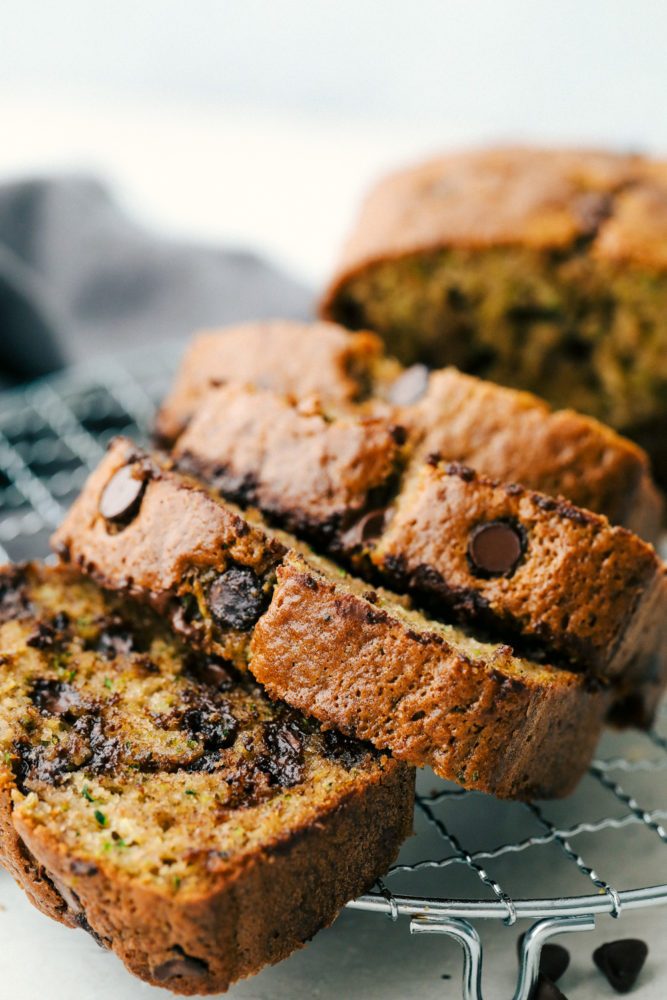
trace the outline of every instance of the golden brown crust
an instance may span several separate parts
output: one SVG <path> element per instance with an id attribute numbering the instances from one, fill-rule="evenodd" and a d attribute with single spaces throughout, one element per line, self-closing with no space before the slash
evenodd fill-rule
<path id="1" fill-rule="evenodd" d="M 422 456 L 437 452 L 445 461 L 460 461 L 490 478 L 519 484 L 546 494 L 562 495 L 576 505 L 605 515 L 612 523 L 622 525 L 648 541 L 656 541 L 662 524 L 663 501 L 651 478 L 647 455 L 642 449 L 598 421 L 570 410 L 552 410 L 544 401 L 529 393 L 510 389 L 470 376 L 450 367 L 431 373 L 424 396 L 412 405 L 399 409 L 394 419 L 405 425 L 415 443 L 415 451 Z"/>
<path id="2" fill-rule="evenodd" d="M 374 336 L 369 334 L 372 350 L 362 351 L 367 334 L 351 334 L 332 324 L 287 324 L 270 326 L 275 343 L 283 345 L 278 358 L 271 350 L 259 349 L 268 335 L 266 326 L 251 323 L 239 332 L 237 328 L 197 338 L 178 373 L 175 386 L 162 407 L 160 420 L 172 423 L 174 431 L 161 436 L 171 439 L 183 428 L 182 413 L 198 408 L 195 421 L 176 451 L 205 452 L 207 462 L 215 462 L 214 421 L 216 403 L 203 401 L 212 380 L 240 382 L 234 358 L 243 357 L 242 381 L 302 400 L 315 390 L 324 403 L 358 416 L 373 414 L 409 429 L 413 445 L 422 455 L 437 451 L 443 459 L 462 462 L 489 476 L 550 494 L 565 496 L 577 505 L 601 513 L 649 541 L 656 541 L 662 524 L 663 501 L 652 480 L 646 452 L 601 423 L 570 410 L 552 411 L 546 403 L 531 394 L 501 387 L 448 368 L 431 373 L 423 398 L 408 406 L 393 406 L 381 400 L 386 394 L 386 365 Z M 255 424 L 255 433 L 267 435 L 260 408 L 269 413 L 268 393 L 261 393 L 236 430 L 243 428 L 246 465 L 253 466 L 247 428 Z M 239 471 L 236 495 L 242 500 L 244 452 L 222 428 L 217 450 L 221 465 L 232 449 Z M 355 391 L 347 377 L 345 393 L 340 391 L 341 354 L 355 360 Z M 242 390 L 237 390 L 233 410 L 242 419 Z M 292 414 L 287 435 L 292 435 L 300 421 Z M 219 408 L 234 394 L 230 385 L 228 398 L 219 390 Z M 390 364 L 393 379 L 400 373 L 400 365 Z M 281 420 L 286 421 L 290 403 L 285 403 Z M 367 397 L 360 406 L 351 402 L 360 396 Z M 313 381 L 312 366 L 316 366 L 318 384 Z M 307 404 L 317 413 L 317 405 L 312 399 Z M 178 399 L 187 397 L 185 411 Z M 277 465 L 274 454 L 265 456 Z M 289 438 L 280 444 L 287 450 Z M 221 354 L 221 344 L 230 350 Z"/>
<path id="3" fill-rule="evenodd" d="M 516 487 L 503 486 L 476 474 L 466 467 L 442 463 L 422 466 L 410 486 L 400 495 L 393 520 L 370 556 L 390 581 L 397 575 L 411 592 L 420 592 L 457 610 L 465 618 L 475 619 L 544 644 L 597 676 L 616 681 L 625 690 L 637 690 L 645 682 L 663 688 L 667 682 L 667 654 L 665 628 L 667 617 L 667 582 L 665 570 L 653 548 L 623 528 L 612 527 L 607 520 L 570 504 Z M 481 527 L 498 522 L 509 526 L 521 543 L 522 552 L 515 564 L 509 563 L 504 572 L 482 573 L 471 558 L 472 538 Z"/>
<path id="4" fill-rule="evenodd" d="M 13 777 L 5 770 L 0 775 L 0 862 L 25 892 L 32 904 L 44 914 L 70 927 L 78 926 L 75 913 L 69 908 L 66 902 L 53 883 L 44 867 L 29 850 L 19 835 L 12 821 L 12 812 L 11 791 L 14 784 Z"/>
<path id="5" fill-rule="evenodd" d="M 347 280 L 374 262 L 419 251 L 451 246 L 473 249 L 517 245 L 539 250 L 569 247 L 580 237 L 591 237 L 591 197 L 600 199 L 601 216 L 590 250 L 597 258 L 663 269 L 667 267 L 667 165 L 634 155 L 618 155 L 602 152 L 511 148 L 475 151 L 447 156 L 398 172 L 379 183 L 368 196 L 354 230 L 345 247 L 337 270 L 322 299 L 321 316 L 334 319 L 336 297 Z"/>
<path id="6" fill-rule="evenodd" d="M 184 428 L 201 398 L 210 388 L 230 381 L 253 384 L 300 398 L 314 394 L 333 405 L 344 407 L 362 396 L 373 366 L 382 353 L 381 340 L 373 334 L 364 332 L 351 336 L 339 326 L 325 322 L 310 324 L 280 320 L 271 320 L 243 324 L 216 331 L 202 332 L 194 338 L 181 364 L 175 383 L 164 401 L 156 419 L 155 432 L 160 442 L 171 443 Z"/>
<path id="7" fill-rule="evenodd" d="M 290 405 L 290 401 L 272 392 L 232 384 L 208 392 L 187 429 L 177 441 L 172 454 L 177 464 L 208 481 L 228 499 L 259 507 L 266 514 L 276 513 L 290 530 L 312 529 L 325 534 L 362 513 L 373 491 L 383 490 L 396 470 L 399 449 L 391 422 L 381 419 L 331 419 L 315 404 Z"/>
<path id="8" fill-rule="evenodd" d="M 52 538 L 52 545 L 62 559 L 79 567 L 103 586 L 141 598 L 169 617 L 173 628 L 195 641 L 199 632 L 206 629 L 209 640 L 212 626 L 209 619 L 191 619 L 184 615 L 181 599 L 192 593 L 200 577 L 216 577 L 232 566 L 246 567 L 269 587 L 275 565 L 285 549 L 273 538 L 269 538 L 228 507 L 220 503 L 201 486 L 191 484 L 139 450 L 128 440 L 120 438 L 115 440 Z M 146 478 L 139 514 L 118 530 L 100 513 L 100 501 L 106 487 L 116 472 L 129 464 L 137 470 L 137 476 Z M 243 666 L 245 641 L 244 629 L 229 637 L 229 647 L 214 650 L 234 660 L 237 666 Z"/>
<path id="9" fill-rule="evenodd" d="M 359 783 L 359 789 L 302 829 L 291 829 L 222 877 L 212 876 L 210 892 L 183 901 L 123 878 L 97 864 L 93 874 L 78 874 L 77 859 L 47 829 L 18 812 L 13 822 L 23 843 L 71 898 L 76 917 L 117 954 L 131 972 L 150 983 L 186 995 L 224 992 L 230 984 L 288 956 L 334 920 L 343 904 L 370 887 L 380 871 L 386 871 L 411 829 L 414 772 L 389 760 L 385 772 Z"/>
<path id="10" fill-rule="evenodd" d="M 609 702 L 608 691 L 589 689 L 583 676 L 547 667 L 538 675 L 518 675 L 507 666 L 511 651 L 499 646 L 493 659 L 460 654 L 444 637 L 410 632 L 397 618 L 378 609 L 358 595 L 346 593 L 311 571 L 302 558 L 290 554 L 278 570 L 278 584 L 271 606 L 256 627 L 252 641 L 251 670 L 273 697 L 281 697 L 329 725 L 390 750 L 397 758 L 431 767 L 441 776 L 501 797 L 524 798 L 568 795 L 587 768 L 595 748 Z"/>

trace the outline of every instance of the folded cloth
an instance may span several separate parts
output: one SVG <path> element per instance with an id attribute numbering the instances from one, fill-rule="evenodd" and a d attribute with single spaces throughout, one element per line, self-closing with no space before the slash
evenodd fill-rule
<path id="1" fill-rule="evenodd" d="M 307 319 L 312 309 L 312 292 L 253 254 L 170 240 L 148 232 L 127 217 L 101 183 L 84 177 L 19 182 L 0 186 L 0 385 L 31 378 L 94 355 L 167 338 L 186 337 L 197 327 L 275 316 Z"/>

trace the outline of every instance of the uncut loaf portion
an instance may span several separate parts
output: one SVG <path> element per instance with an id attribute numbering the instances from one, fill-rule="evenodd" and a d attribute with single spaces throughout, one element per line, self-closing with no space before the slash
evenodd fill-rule
<path id="1" fill-rule="evenodd" d="M 414 772 L 406 765 L 304 717 L 281 702 L 271 702 L 250 675 L 240 676 L 225 660 L 188 649 L 146 606 L 103 591 L 70 568 L 31 565 L 0 569 L 0 860 L 39 909 L 69 926 L 84 928 L 143 980 L 185 994 L 219 993 L 235 981 L 287 956 L 335 918 L 337 911 L 387 870 L 412 826 Z"/>
<path id="2" fill-rule="evenodd" d="M 440 619 L 473 623 L 536 658 L 546 658 L 613 682 L 617 696 L 616 720 L 649 725 L 667 680 L 667 574 L 653 547 L 604 518 L 566 502 L 482 477 L 460 463 L 443 463 L 432 455 L 425 461 L 423 444 L 383 417 L 333 417 L 324 409 L 293 402 L 272 392 L 232 384 L 209 391 L 171 452 L 177 467 L 208 482 L 228 500 L 256 506 L 274 522 L 306 538 L 354 568 L 358 575 L 408 593 Z"/>
<path id="3" fill-rule="evenodd" d="M 380 332 L 392 354 L 405 363 L 451 364 L 502 384 L 534 391 L 557 407 L 570 406 L 597 417 L 641 443 L 650 452 L 659 481 L 667 484 L 667 450 L 664 427 L 667 416 L 667 162 L 600 151 L 499 148 L 448 155 L 398 172 L 377 184 L 364 203 L 321 304 L 321 316 L 353 328 Z"/>
<path id="4" fill-rule="evenodd" d="M 612 698 L 609 688 L 590 677 L 516 656 L 508 645 L 481 641 L 469 632 L 428 618 L 409 608 L 407 600 L 357 580 L 295 538 L 265 525 L 258 514 L 236 510 L 196 481 L 173 472 L 167 461 L 148 456 L 126 440 L 118 439 L 88 481 L 52 543 L 62 559 L 86 571 L 110 589 L 131 593 L 168 616 L 173 626 L 204 650 L 223 656 L 231 647 L 238 667 L 245 658 L 251 671 L 261 670 L 275 698 L 282 683 L 298 703 L 308 699 L 307 713 L 352 737 L 358 729 L 354 716 L 337 710 L 343 706 L 342 687 L 353 685 L 358 712 L 379 721 L 368 739 L 407 763 L 432 766 L 438 774 L 467 786 L 511 798 L 561 796 L 571 791 L 588 766 Z M 311 680 L 307 693 L 292 691 L 285 670 Z M 271 568 L 261 575 L 265 552 L 271 552 Z M 288 585 L 299 591 L 287 602 L 283 592 Z M 271 654 L 267 649 L 273 628 L 277 645 Z M 330 661 L 337 663 L 337 678 L 329 671 Z M 128 476 L 135 488 L 125 493 Z M 266 668 L 275 653 L 270 678 Z"/>
<path id="5" fill-rule="evenodd" d="M 155 422 L 158 441 L 169 446 L 182 433 L 210 389 L 233 381 L 293 397 L 305 406 L 319 403 L 329 415 L 379 416 L 407 429 L 410 447 L 421 454 L 438 453 L 445 460 L 462 462 L 490 477 L 549 494 L 565 496 L 576 505 L 601 513 L 649 541 L 657 540 L 662 520 L 663 501 L 651 478 L 647 456 L 640 448 L 595 420 L 569 410 L 551 411 L 547 404 L 532 395 L 485 382 L 451 368 L 430 373 L 422 364 L 406 370 L 383 354 L 380 338 L 367 332 L 350 333 L 333 324 L 262 321 L 201 334 L 192 341 Z"/>

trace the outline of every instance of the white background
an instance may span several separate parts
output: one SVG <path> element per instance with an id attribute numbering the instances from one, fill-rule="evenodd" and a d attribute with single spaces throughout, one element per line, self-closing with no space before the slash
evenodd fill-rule
<path id="1" fill-rule="evenodd" d="M 615 147 L 667 152 L 667 6 L 659 0 L 540 0 L 476 0 L 472 3 L 443 0 L 339 0 L 335 3 L 292 0 L 24 0 L 0 6 L 0 176 L 90 167 L 111 179 L 134 210 L 147 221 L 172 232 L 246 243 L 270 253 L 316 284 L 329 270 L 360 194 L 378 172 L 448 146 L 510 140 L 611 145 Z"/>
<path id="2" fill-rule="evenodd" d="M 88 169 L 110 180 L 131 212 L 161 232 L 258 248 L 316 287 L 325 279 L 363 190 L 380 171 L 447 147 L 510 140 L 589 144 L 667 152 L 667 6 L 663 2 L 484 0 L 466 3 L 443 0 L 342 0 L 326 4 L 305 0 L 19 0 L 0 7 L 0 178 Z M 405 923 L 393 927 L 382 918 L 347 912 L 304 952 L 232 991 L 240 998 L 357 997 L 458 996 L 459 957 L 455 945 L 436 939 L 410 940 Z M 0 999 L 124 1000 L 161 995 L 129 978 L 114 959 L 98 950 L 89 938 L 46 923 L 4 876 L 0 877 Z M 667 992 L 667 969 L 661 947 L 667 933 L 666 909 L 631 915 L 612 927 L 604 920 L 597 941 L 624 933 L 648 937 L 653 955 L 637 995 L 649 1000 L 662 1000 Z M 577 954 L 566 987 L 573 1000 L 614 995 L 590 966 L 591 937 L 567 944 Z M 499 972 L 486 995 L 508 996 L 512 987 L 515 936 L 498 927 L 489 938 L 488 953 Z M 656 877 L 667 881 L 666 854 L 656 845 Z"/>

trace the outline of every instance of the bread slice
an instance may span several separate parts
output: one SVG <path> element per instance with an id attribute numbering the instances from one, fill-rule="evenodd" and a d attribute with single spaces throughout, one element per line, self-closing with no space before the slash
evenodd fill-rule
<path id="1" fill-rule="evenodd" d="M 570 406 L 605 421 L 650 448 L 660 482 L 667 483 L 667 451 L 664 432 L 667 403 L 667 161 L 600 151 L 503 148 L 460 152 L 410 167 L 382 180 L 369 195 L 321 302 L 320 315 L 355 329 L 372 329 L 382 335 L 391 353 L 405 363 L 450 364 L 502 384 L 534 391 L 557 407 Z"/>
<path id="2" fill-rule="evenodd" d="M 274 320 L 265 320 L 231 326 L 223 331 L 203 331 L 194 338 L 185 355 L 172 388 L 163 403 L 156 420 L 155 433 L 160 444 L 170 444 L 186 426 L 200 399 L 211 387 L 229 382 L 250 383 L 301 399 L 313 395 L 328 401 L 330 405 L 343 409 L 367 396 L 374 381 L 383 381 L 385 370 L 390 376 L 400 372 L 400 365 L 383 357 L 382 340 L 373 334 L 364 332 L 352 334 L 335 324 Z"/>
<path id="3" fill-rule="evenodd" d="M 384 417 L 336 416 L 316 401 L 298 403 L 271 391 L 232 383 L 209 391 L 186 428 L 171 452 L 179 469 L 203 478 L 225 497 L 241 504 L 255 506 L 291 530 L 339 547 L 342 535 L 373 507 L 387 501 L 403 463 L 404 430 Z"/>
<path id="4" fill-rule="evenodd" d="M 453 368 L 431 373 L 421 364 L 406 370 L 382 353 L 378 340 L 372 334 L 347 332 L 334 325 L 276 322 L 245 325 L 200 335 L 192 343 L 158 416 L 156 427 L 160 442 L 170 444 L 181 433 L 212 387 L 233 382 L 252 385 L 313 404 L 315 395 L 326 415 L 380 416 L 407 429 L 411 445 L 424 456 L 435 451 L 446 461 L 459 461 L 492 478 L 523 485 L 539 492 L 565 496 L 576 505 L 606 515 L 612 523 L 627 527 L 648 541 L 656 541 L 662 524 L 663 502 L 650 476 L 648 458 L 640 448 L 593 419 L 569 410 L 553 411 L 539 398 L 466 375 Z"/>
<path id="5" fill-rule="evenodd" d="M 39 908 L 67 924 L 85 928 L 142 979 L 184 994 L 218 993 L 235 981 L 287 956 L 333 919 L 340 907 L 384 873 L 411 829 L 414 774 L 409 767 L 308 719 L 279 702 L 271 702 L 250 675 L 239 676 L 226 661 L 187 649 L 147 607 L 102 591 L 71 569 L 30 565 L 0 570 L 0 810 L 2 835 L 0 858 Z"/>
<path id="6" fill-rule="evenodd" d="M 608 689 L 585 675 L 523 660 L 504 644 L 484 643 L 465 631 L 426 618 L 406 608 L 408 601 L 349 576 L 341 567 L 317 555 L 296 538 L 267 527 L 255 513 L 242 515 L 203 487 L 138 452 L 129 441 L 117 440 L 85 487 L 53 541 L 58 553 L 117 591 L 128 591 L 169 614 L 176 629 L 184 629 L 178 607 L 192 592 L 197 594 L 196 628 L 185 625 L 185 634 L 208 652 L 227 648 L 229 623 L 220 612 L 220 579 L 237 568 L 229 562 L 230 540 L 226 533 L 219 559 L 201 574 L 199 544 L 194 536 L 178 533 L 179 522 L 222 524 L 258 542 L 257 559 L 261 552 L 261 536 L 281 549 L 273 570 L 273 583 L 264 606 L 255 606 L 243 633 L 243 653 L 252 672 L 257 668 L 276 695 L 284 665 L 279 655 L 270 669 L 269 643 L 290 635 L 293 641 L 281 647 L 295 675 L 308 676 L 313 667 L 316 647 L 322 641 L 339 665 L 340 675 L 358 680 L 359 711 L 371 714 L 385 705 L 373 682 L 378 669 L 396 672 L 401 668 L 415 689 L 415 704 L 408 720 L 396 700 L 396 717 L 411 730 L 411 738 L 393 741 L 386 727 L 375 734 L 378 749 L 390 748 L 406 762 L 431 765 L 440 775 L 504 797 L 556 796 L 566 794 L 586 770 L 612 697 Z M 152 469 L 139 506 L 122 530 L 113 532 L 101 511 L 108 486 L 124 468 Z M 467 679 L 468 702 L 463 729 L 454 740 L 443 720 L 458 709 L 458 676 L 462 671 Z M 178 536 L 178 558 L 183 570 L 179 579 L 158 576 L 144 554 L 150 549 L 155 566 L 160 566 L 162 549 L 172 549 Z M 462 733 L 467 726 L 471 737 L 484 729 L 489 737 L 485 755 L 475 756 L 476 767 L 462 767 L 466 752 Z M 283 600 L 284 585 L 274 581 L 292 579 L 298 566 L 299 593 L 291 603 Z M 426 746 L 418 737 L 424 730 L 423 712 L 438 715 Z M 338 723 L 330 713 L 321 719 L 328 726 L 354 731 L 345 714 Z M 172 496 L 179 505 L 175 525 L 165 516 Z M 525 719 L 521 748 L 513 742 L 519 716 Z M 441 709 L 433 709 L 429 703 L 436 688 L 442 697 Z M 312 714 L 317 718 L 321 706 L 313 685 Z M 299 639 L 304 620 L 314 632 Z M 330 606 L 322 613 L 321 601 L 325 592 Z M 379 661 L 374 667 L 367 651 Z M 477 711 L 475 690 L 481 699 Z"/>
<path id="7" fill-rule="evenodd" d="M 437 430 L 408 435 L 385 419 L 337 417 L 311 407 L 308 411 L 269 391 L 231 385 L 210 391 L 172 451 L 177 466 L 206 480 L 230 500 L 255 504 L 281 526 L 303 534 L 330 553 L 341 556 L 370 582 L 377 580 L 411 595 L 440 619 L 475 623 L 533 655 L 557 660 L 616 683 L 626 720 L 648 724 L 667 681 L 667 581 L 664 567 L 651 546 L 623 528 L 613 527 L 604 517 L 547 496 L 480 477 L 466 466 L 424 458 Z M 425 430 L 430 404 L 419 416 Z"/>
<path id="8" fill-rule="evenodd" d="M 565 497 L 577 506 L 605 515 L 614 524 L 624 526 L 649 542 L 656 542 L 662 526 L 663 500 L 650 475 L 648 459 L 642 449 L 598 421 L 569 409 L 552 410 L 544 401 L 529 393 L 506 388 L 450 368 L 434 371 L 421 383 L 422 393 L 412 405 L 402 406 L 392 419 L 405 426 L 418 455 L 438 454 L 446 461 L 460 461 L 492 479 L 515 483 L 544 494 Z M 402 383 L 399 379 L 392 392 L 400 397 Z M 409 368 L 402 379 L 413 377 Z"/>
<path id="9" fill-rule="evenodd" d="M 544 798 L 567 795 L 574 789 L 592 758 L 610 699 L 610 693 L 582 675 L 518 658 L 509 646 L 483 642 L 457 628 L 430 621 L 397 603 L 386 591 L 364 591 L 354 579 L 333 574 L 328 566 L 291 550 L 280 565 L 274 598 L 255 628 L 251 644 L 251 670 L 272 696 L 283 698 L 329 725 L 391 750 L 394 756 L 420 766 L 430 765 L 437 774 L 471 788 L 510 798 Z"/>

